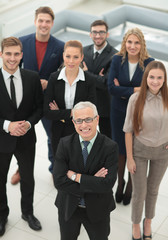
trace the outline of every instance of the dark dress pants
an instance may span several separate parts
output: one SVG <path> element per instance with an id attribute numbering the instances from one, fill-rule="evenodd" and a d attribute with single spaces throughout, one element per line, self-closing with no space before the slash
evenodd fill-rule
<path id="1" fill-rule="evenodd" d="M 104 219 L 103 219 L 100 221 L 92 223 L 88 218 L 87 214 L 86 209 L 78 207 L 70 219 L 67 221 L 64 220 L 64 216 L 61 211 L 57 212 L 59 213 L 59 220 L 60 228 L 61 240 L 77 240 L 80 233 L 81 224 L 83 224 L 83 225 L 86 230 L 90 240 L 108 240 L 108 236 L 110 233 L 110 212 L 109 215 Z"/>
<path id="2" fill-rule="evenodd" d="M 7 217 L 9 213 L 9 209 L 7 199 L 7 193 L 6 189 L 7 177 L 11 160 L 13 155 L 15 156 L 18 162 L 21 179 L 20 183 L 21 197 L 21 210 L 23 214 L 29 214 L 33 213 L 33 207 L 34 185 L 34 168 L 35 148 L 35 144 L 31 144 L 26 147 L 21 149 L 17 144 L 17 146 L 14 152 L 10 153 L 0 153 L 0 218 L 5 218 Z"/>

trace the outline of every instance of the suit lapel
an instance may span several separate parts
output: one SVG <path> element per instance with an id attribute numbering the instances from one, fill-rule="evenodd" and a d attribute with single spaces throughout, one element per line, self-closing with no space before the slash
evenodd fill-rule
<path id="1" fill-rule="evenodd" d="M 137 81 L 137 78 L 139 77 L 137 77 L 142 70 L 140 68 L 138 63 L 137 66 L 132 78 L 131 82 Z"/>
<path id="2" fill-rule="evenodd" d="M 6 98 L 9 103 L 14 107 L 15 107 L 11 99 L 5 84 L 3 76 L 1 70 L 0 71 L 0 87 L 1 91 L 0 89 L 1 95 L 3 93 L 4 94 L 4 98 Z"/>

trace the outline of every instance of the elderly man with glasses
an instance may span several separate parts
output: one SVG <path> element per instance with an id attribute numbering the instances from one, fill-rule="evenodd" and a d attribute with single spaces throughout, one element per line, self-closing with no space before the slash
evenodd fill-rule
<path id="1" fill-rule="evenodd" d="M 90 240 L 107 240 L 110 233 L 110 212 L 115 209 L 115 204 L 112 189 L 115 183 L 117 174 L 118 150 L 118 146 L 114 141 L 98 132 L 97 128 L 99 121 L 99 117 L 95 105 L 89 102 L 80 102 L 73 107 L 73 121 L 76 131 L 74 134 L 61 139 L 58 146 L 53 172 L 55 188 L 59 191 L 56 200 L 56 205 L 58 209 L 58 217 L 60 228 L 61 240 L 77 240 L 80 233 L 81 224 L 82 223 L 88 234 Z"/>
<path id="2" fill-rule="evenodd" d="M 111 137 L 110 116 L 110 96 L 108 92 L 107 85 L 108 72 L 113 55 L 118 51 L 110 45 L 107 41 L 108 36 L 109 36 L 107 23 L 102 20 L 95 20 L 91 25 L 90 32 L 90 36 L 93 40 L 93 44 L 85 47 L 84 50 L 84 57 L 83 66 L 84 66 L 83 70 L 91 73 L 96 82 L 97 104 L 98 111 L 100 116 L 99 122 L 100 132 L 104 134 L 109 137 Z"/>

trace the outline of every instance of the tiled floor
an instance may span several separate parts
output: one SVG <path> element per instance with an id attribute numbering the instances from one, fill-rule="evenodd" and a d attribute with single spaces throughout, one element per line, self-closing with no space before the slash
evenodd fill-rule
<path id="1" fill-rule="evenodd" d="M 37 216 L 41 222 L 43 228 L 41 231 L 37 232 L 30 229 L 25 221 L 21 219 L 20 202 L 20 185 L 12 186 L 10 183 L 10 179 L 17 167 L 16 161 L 14 158 L 12 161 L 9 173 L 7 186 L 8 190 L 8 198 L 10 209 L 10 214 L 9 216 L 5 235 L 0 239 L 5 240 L 11 240 L 15 239 L 20 240 L 59 240 L 59 227 L 57 217 L 57 209 L 54 204 L 55 198 L 57 192 L 53 185 L 53 181 L 51 175 L 48 170 L 49 162 L 47 158 L 47 139 L 43 128 L 40 121 L 36 126 L 37 138 L 37 145 L 35 169 L 35 191 L 34 208 L 35 216 Z M 152 228 L 153 232 L 153 240 L 168 240 L 168 204 L 167 206 L 168 198 L 168 171 L 167 171 L 162 181 L 159 193 L 156 210 L 156 216 L 153 222 Z M 111 233 L 108 240 L 131 240 L 131 219 L 130 221 L 131 210 L 130 206 L 124 206 L 121 204 L 117 204 L 116 210 L 111 213 Z M 96 2 L 95 6 L 100 13 L 106 11 L 99 4 L 99 7 L 96 0 L 93 0 L 89 8 L 89 5 L 83 5 L 85 11 L 92 13 L 91 11 L 97 11 L 92 5 Z M 79 240 L 87 240 L 88 236 L 82 227 Z M 106 6 L 108 9 L 112 1 L 108 0 Z M 82 6 L 81 4 L 73 10 L 79 10 Z M 121 1 L 117 0 L 112 3 L 117 4 Z M 116 185 L 114 187 L 114 191 L 115 193 Z M 97 1 L 102 4 L 100 0 Z"/>
<path id="2" fill-rule="evenodd" d="M 19 191 L 20 184 L 12 186 L 10 182 L 11 175 L 15 172 L 17 166 L 15 158 L 13 159 L 11 165 L 8 178 L 8 197 L 10 209 L 10 214 L 9 216 L 5 235 L 0 239 L 5 240 L 11 240 L 15 239 L 20 240 L 59 240 L 59 227 L 57 217 L 57 209 L 54 204 L 55 198 L 57 192 L 53 185 L 52 177 L 48 170 L 49 162 L 47 158 L 47 139 L 43 128 L 40 121 L 36 126 L 37 138 L 36 165 L 35 163 L 35 193 L 34 210 L 35 214 L 41 222 L 43 228 L 41 231 L 37 232 L 30 229 L 25 221 L 21 219 L 20 202 L 20 189 Z M 156 216 L 153 222 L 152 228 L 153 232 L 153 240 L 168 240 L 168 209 L 167 205 L 168 199 L 168 189 L 167 185 L 168 177 L 168 171 L 165 175 L 160 188 L 156 211 Z M 108 240 L 131 240 L 131 223 L 130 218 L 131 210 L 130 206 L 124 206 L 121 204 L 117 204 L 117 208 L 111 214 L 111 233 Z M 87 240 L 88 237 L 84 229 L 82 227 L 79 240 Z M 116 188 L 115 184 L 114 191 Z"/>

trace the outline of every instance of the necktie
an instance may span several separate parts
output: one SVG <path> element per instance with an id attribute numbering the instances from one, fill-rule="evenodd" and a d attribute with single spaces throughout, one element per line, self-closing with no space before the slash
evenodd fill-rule
<path id="1" fill-rule="evenodd" d="M 84 161 L 84 167 L 86 164 L 87 159 L 88 155 L 88 152 L 87 147 L 90 142 L 88 141 L 83 141 L 84 148 L 82 149 L 82 153 Z"/>
<path id="2" fill-rule="evenodd" d="M 16 100 L 15 85 L 14 87 L 13 77 L 15 76 L 11 75 L 10 77 L 11 81 L 10 79 L 10 84 L 11 98 L 12 101 L 15 106 L 16 107 L 17 107 Z"/>
<path id="3" fill-rule="evenodd" d="M 96 60 L 99 55 L 100 54 L 96 51 L 94 54 L 94 60 Z"/>

